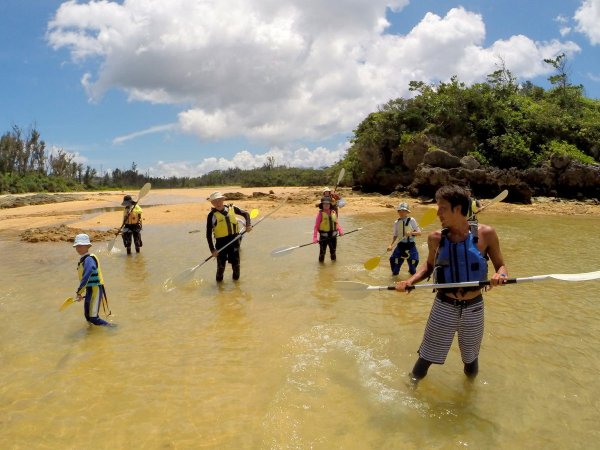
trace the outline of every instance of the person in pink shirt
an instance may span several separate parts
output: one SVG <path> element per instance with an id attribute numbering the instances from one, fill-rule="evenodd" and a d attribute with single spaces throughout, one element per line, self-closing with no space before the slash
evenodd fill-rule
<path id="1" fill-rule="evenodd" d="M 320 248 L 319 255 L 319 262 L 324 262 L 327 247 L 329 247 L 330 255 L 332 261 L 336 260 L 337 235 L 343 236 L 343 231 L 338 221 L 337 213 L 331 208 L 331 197 L 322 197 L 319 212 L 316 218 L 313 235 L 313 243 L 319 243 Z"/>

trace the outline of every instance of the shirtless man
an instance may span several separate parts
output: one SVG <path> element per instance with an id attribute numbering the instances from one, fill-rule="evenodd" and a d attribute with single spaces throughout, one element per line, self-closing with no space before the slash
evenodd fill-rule
<path id="1" fill-rule="evenodd" d="M 421 267 L 412 277 L 396 284 L 396 290 L 408 292 L 405 288 L 427 278 L 433 274 L 435 283 L 451 283 L 488 280 L 488 258 L 492 262 L 495 272 L 491 279 L 490 287 L 502 285 L 508 276 L 500 248 L 499 240 L 495 230 L 490 225 L 478 224 L 478 239 L 471 233 L 467 217 L 470 199 L 465 189 L 454 185 L 442 186 L 436 193 L 437 214 L 443 228 L 428 235 L 428 251 L 427 264 Z M 467 288 L 438 289 L 428 320 L 419 352 L 419 357 L 410 375 L 415 382 L 425 377 L 431 364 L 444 364 L 455 334 L 458 333 L 458 340 L 465 374 L 473 379 L 478 373 L 478 357 L 484 329 L 484 305 L 480 287 L 465 287 Z"/>

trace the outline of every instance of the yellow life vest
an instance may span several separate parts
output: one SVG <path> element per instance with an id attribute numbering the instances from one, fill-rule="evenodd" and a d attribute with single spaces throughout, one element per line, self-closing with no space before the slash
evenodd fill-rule
<path id="1" fill-rule="evenodd" d="M 234 235 L 238 233 L 238 223 L 233 204 L 231 204 L 226 207 L 228 212 L 225 214 L 217 210 L 215 210 L 213 214 L 213 218 L 216 219 L 216 223 L 213 226 L 213 231 L 215 238 L 220 238 L 225 237 L 230 235 Z"/>
<path id="2" fill-rule="evenodd" d="M 331 214 L 328 214 L 321 210 L 322 215 L 321 220 L 319 227 L 319 232 L 328 233 L 337 231 L 337 216 L 335 211 L 331 211 Z"/>
<path id="3" fill-rule="evenodd" d="M 470 198 L 469 208 L 467 214 L 467 220 L 472 221 L 476 222 L 478 220 L 476 215 L 475 213 L 478 209 L 476 200 Z"/>
<path id="4" fill-rule="evenodd" d="M 82 257 L 79 262 L 77 268 L 79 279 L 81 281 L 83 277 L 84 267 L 84 262 L 87 257 L 91 257 L 95 260 L 96 264 L 96 269 L 92 271 L 92 273 L 89 278 L 87 282 L 86 287 L 98 286 L 99 285 L 104 285 L 103 276 L 100 267 L 99 261 L 96 255 L 90 254 Z"/>
<path id="5" fill-rule="evenodd" d="M 133 224 L 137 224 L 141 222 L 141 218 L 142 210 L 140 206 L 136 204 L 131 211 L 127 210 L 124 211 L 124 214 L 125 224 L 131 225 Z"/>

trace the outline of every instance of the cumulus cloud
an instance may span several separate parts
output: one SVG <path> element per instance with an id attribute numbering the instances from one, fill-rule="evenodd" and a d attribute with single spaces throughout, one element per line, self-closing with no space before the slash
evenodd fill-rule
<path id="1" fill-rule="evenodd" d="M 347 150 L 346 146 L 341 146 L 333 151 L 323 147 L 311 149 L 304 147 L 289 149 L 275 147 L 262 154 L 252 154 L 245 150 L 237 153 L 231 159 L 214 157 L 206 158 L 199 163 L 187 161 L 170 162 L 160 161 L 154 166 L 148 169 L 149 173 L 153 176 L 164 177 L 178 176 L 197 177 L 214 170 L 225 170 L 237 167 L 247 169 L 262 167 L 272 158 L 276 166 L 282 166 L 312 168 L 328 167 L 341 160 Z"/>
<path id="2" fill-rule="evenodd" d="M 94 71 L 86 66 L 82 81 L 91 100 L 99 102 L 107 90 L 115 88 L 124 90 L 131 101 L 181 105 L 178 128 L 206 140 L 241 136 L 278 147 L 305 139 L 318 140 L 351 130 L 370 112 L 393 97 L 409 95 L 408 84 L 411 80 L 430 82 L 445 80 L 454 75 L 467 82 L 479 81 L 494 70 L 500 57 L 516 76 L 527 78 L 549 73 L 551 69 L 542 60 L 564 52 L 569 55 L 580 50 L 574 42 L 536 42 L 525 36 L 510 36 L 484 47 L 485 27 L 482 16 L 462 8 L 453 8 L 444 16 L 429 13 L 405 35 L 389 34 L 386 12 L 390 9 L 400 14 L 409 0 L 230 0 L 226 2 L 211 0 L 125 0 L 121 3 L 102 1 L 79 3 L 71 1 L 62 4 L 48 25 L 47 41 L 55 49 L 67 48 L 73 60 L 83 64 L 92 60 Z"/>
<path id="3" fill-rule="evenodd" d="M 68 151 L 61 147 L 56 146 L 52 145 L 47 151 L 48 156 L 52 156 L 52 157 L 56 158 L 63 154 L 73 162 L 84 165 L 88 164 L 88 159 L 77 151 Z"/>
<path id="4" fill-rule="evenodd" d="M 600 0 L 583 0 L 582 4 L 577 10 L 574 16 L 574 18 L 577 23 L 576 30 L 586 35 L 592 45 L 600 44 Z"/>

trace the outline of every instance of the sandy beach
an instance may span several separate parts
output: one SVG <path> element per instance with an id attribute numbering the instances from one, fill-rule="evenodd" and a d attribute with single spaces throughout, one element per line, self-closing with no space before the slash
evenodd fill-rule
<path id="1" fill-rule="evenodd" d="M 82 231 L 91 233 L 96 240 L 107 239 L 113 236 L 121 221 L 122 215 L 120 204 L 124 195 L 129 194 L 136 198 L 138 192 L 124 191 L 69 193 L 69 201 L 41 204 L 0 209 L 0 230 L 3 234 L 34 242 L 54 240 L 71 240 L 73 235 Z M 286 205 L 275 213 L 272 217 L 313 216 L 317 210 L 315 206 L 321 195 L 320 189 L 311 187 L 280 187 L 246 188 L 230 186 L 217 188 L 175 189 L 152 189 L 140 204 L 150 206 L 144 214 L 144 224 L 177 224 L 191 222 L 202 224 L 211 206 L 206 199 L 211 192 L 218 190 L 230 197 L 235 204 L 249 210 L 257 207 L 263 216 L 288 197 Z M 535 198 L 531 205 L 499 203 L 493 205 L 494 211 L 507 213 L 518 212 L 540 215 L 600 215 L 600 204 L 595 201 L 570 201 L 547 198 Z M 417 199 L 400 195 L 366 194 L 343 188 L 337 190 L 347 202 L 340 214 L 346 215 L 371 214 L 392 210 L 399 202 L 406 201 L 415 209 L 428 205 L 432 199 Z M 486 205 L 486 199 L 481 199 L 482 205 Z M 0 196 L 1 200 L 9 196 Z"/>

